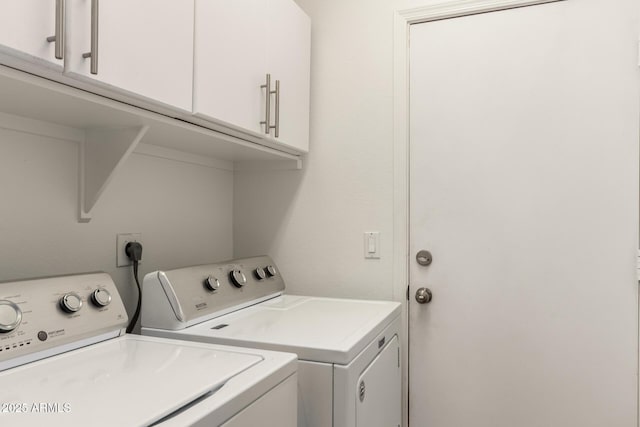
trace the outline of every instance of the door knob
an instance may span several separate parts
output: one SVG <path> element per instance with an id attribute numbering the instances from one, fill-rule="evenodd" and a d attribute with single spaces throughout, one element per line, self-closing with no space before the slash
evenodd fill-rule
<path id="1" fill-rule="evenodd" d="M 421 287 L 416 291 L 415 298 L 418 303 L 422 304 L 426 304 L 431 302 L 432 298 L 432 293 L 429 288 Z"/>

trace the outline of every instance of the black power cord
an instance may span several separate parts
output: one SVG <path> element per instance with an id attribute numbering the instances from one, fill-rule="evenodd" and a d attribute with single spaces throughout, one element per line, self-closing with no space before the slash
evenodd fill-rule
<path id="1" fill-rule="evenodd" d="M 138 277 L 138 266 L 142 256 L 142 245 L 138 242 L 128 242 L 125 247 L 125 252 L 129 259 L 132 261 L 134 278 L 137 286 L 138 294 L 138 300 L 135 312 L 134 313 L 126 330 L 127 333 L 131 333 L 139 317 L 141 308 L 141 288 Z"/>

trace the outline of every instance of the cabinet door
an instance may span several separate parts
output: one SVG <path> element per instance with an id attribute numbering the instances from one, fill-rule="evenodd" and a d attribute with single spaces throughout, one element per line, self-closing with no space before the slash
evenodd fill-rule
<path id="1" fill-rule="evenodd" d="M 220 121 L 255 132 L 263 132 L 265 127 L 259 124 L 265 118 L 265 90 L 259 87 L 265 83 L 267 50 L 267 3 L 263 0 L 196 0 L 193 113 L 199 117 Z"/>
<path id="2" fill-rule="evenodd" d="M 269 18 L 268 69 L 274 79 L 280 80 L 279 127 L 280 125 L 278 141 L 304 151 L 308 151 L 309 139 L 309 106 L 310 84 L 310 19 L 297 5 L 293 0 L 269 0 Z"/>
<path id="3" fill-rule="evenodd" d="M 74 78 L 86 81 L 147 100 L 150 100 L 191 112 L 192 103 L 194 6 L 194 0 L 113 0 L 95 1 L 97 8 L 92 11 L 92 0 L 67 0 L 67 53 L 65 63 L 65 73 Z M 91 51 L 92 13 L 98 13 L 98 49 L 97 54 L 98 74 L 91 74 L 91 58 L 83 58 L 83 54 Z"/>
<path id="4" fill-rule="evenodd" d="M 3 0 L 0 4 L 2 8 L 0 15 L 0 53 L 12 56 L 25 60 L 36 62 L 61 71 L 63 62 L 55 58 L 55 50 L 54 43 L 48 43 L 47 38 L 55 35 L 56 5 L 56 0 Z"/>

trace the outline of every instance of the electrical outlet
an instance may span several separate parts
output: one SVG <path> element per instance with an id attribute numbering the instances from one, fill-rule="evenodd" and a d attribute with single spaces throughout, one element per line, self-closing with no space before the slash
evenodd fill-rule
<path id="1" fill-rule="evenodd" d="M 127 256 L 125 250 L 127 243 L 132 242 L 137 242 L 143 245 L 141 233 L 130 233 L 126 234 L 117 234 L 117 240 L 116 255 L 117 267 L 121 267 L 128 266 L 132 264 L 131 260 Z M 142 263 L 142 258 L 139 262 Z"/>

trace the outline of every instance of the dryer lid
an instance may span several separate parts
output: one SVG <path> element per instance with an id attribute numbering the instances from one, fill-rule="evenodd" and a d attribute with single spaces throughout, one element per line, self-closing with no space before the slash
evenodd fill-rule
<path id="1" fill-rule="evenodd" d="M 23 413 L 0 413 L 4 425 L 23 426 L 62 425 L 69 426 L 148 426 L 204 396 L 215 393 L 231 378 L 261 362 L 263 358 L 257 355 L 209 348 L 202 345 L 128 335 L 14 368 L 0 373 L 0 402 L 8 404 L 20 404 Z"/>
<path id="2" fill-rule="evenodd" d="M 296 353 L 301 360 L 343 364 L 347 364 L 396 318 L 400 315 L 401 306 L 398 302 L 309 297 L 284 295 L 179 331 L 163 331 L 165 336 L 231 345 L 236 345 Z"/>

